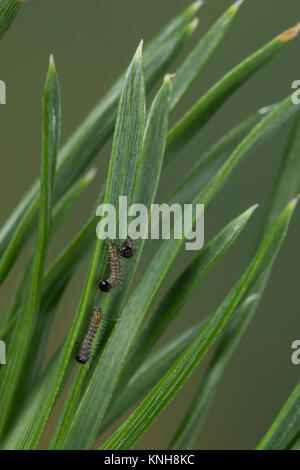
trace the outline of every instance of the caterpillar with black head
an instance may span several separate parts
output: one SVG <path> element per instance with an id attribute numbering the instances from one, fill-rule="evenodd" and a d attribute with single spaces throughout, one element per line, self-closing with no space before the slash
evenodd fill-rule
<path id="1" fill-rule="evenodd" d="M 98 285 L 99 289 L 104 292 L 109 292 L 111 289 L 116 287 L 119 281 L 120 277 L 120 268 L 119 251 L 117 247 L 114 243 L 110 242 L 108 244 L 109 270 L 109 276 L 100 281 Z"/>
<path id="2" fill-rule="evenodd" d="M 102 319 L 103 319 L 103 315 L 102 311 L 100 307 L 95 307 L 93 314 L 90 319 L 88 326 L 87 331 L 77 353 L 76 360 L 81 364 L 85 364 L 89 361 L 91 350 L 92 344 Z"/>
<path id="3" fill-rule="evenodd" d="M 130 237 L 127 237 L 123 243 L 119 246 L 119 255 L 125 258 L 130 258 L 135 255 L 136 250 L 136 246 L 133 241 Z"/>

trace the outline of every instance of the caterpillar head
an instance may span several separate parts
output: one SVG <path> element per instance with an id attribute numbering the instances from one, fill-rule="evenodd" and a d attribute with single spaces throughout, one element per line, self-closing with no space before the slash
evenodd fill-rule
<path id="1" fill-rule="evenodd" d="M 88 362 L 88 358 L 84 358 L 79 355 L 77 355 L 76 358 L 77 362 L 81 364 L 86 364 Z"/>
<path id="2" fill-rule="evenodd" d="M 98 285 L 99 289 L 103 292 L 109 292 L 111 289 L 111 284 L 106 280 L 101 280 Z"/>
<path id="3" fill-rule="evenodd" d="M 136 251 L 136 247 L 131 238 L 127 238 L 124 242 L 119 248 L 119 255 L 125 258 L 128 258 L 133 257 Z"/>

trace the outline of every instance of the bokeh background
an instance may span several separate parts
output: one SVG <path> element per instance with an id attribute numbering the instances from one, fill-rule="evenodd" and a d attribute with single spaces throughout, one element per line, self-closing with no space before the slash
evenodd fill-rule
<path id="1" fill-rule="evenodd" d="M 41 95 L 50 52 L 54 53 L 61 82 L 63 102 L 63 141 L 67 138 L 127 65 L 141 38 L 147 41 L 163 24 L 189 4 L 189 0 L 129 0 L 125 1 L 77 0 L 28 0 L 9 32 L 1 42 L 0 79 L 7 83 L 7 105 L 0 107 L 0 140 L 1 144 L 0 177 L 0 223 L 4 222 L 25 191 L 39 173 L 41 140 Z M 273 272 L 264 300 L 228 368 L 198 442 L 199 449 L 251 449 L 257 444 L 298 381 L 300 368 L 291 364 L 291 343 L 300 337 L 299 302 L 299 253 L 300 213 L 298 209 Z M 234 217 L 254 203 L 259 203 L 260 207 L 239 239 L 195 293 L 163 339 L 170 337 L 214 311 L 248 263 L 262 215 L 266 206 L 291 127 L 290 122 L 270 141 L 257 151 L 237 173 L 217 199 L 206 216 L 206 241 Z M 167 176 L 162 179 L 159 200 L 168 192 L 188 165 L 192 164 L 208 146 L 239 121 L 259 108 L 279 101 L 290 93 L 292 81 L 300 79 L 299 60 L 300 42 L 296 40 L 234 95 L 169 168 Z M 300 18 L 299 0 L 246 0 L 221 46 L 172 118 L 176 119 L 217 79 L 242 59 L 274 36 L 296 23 Z M 138 449 L 162 449 L 166 447 L 188 405 L 207 363 L 207 358 L 158 421 L 138 444 Z M 110 141 L 95 161 L 98 168 L 96 180 L 66 222 L 51 255 L 53 257 L 76 232 L 89 214 L 106 174 L 110 147 Z M 87 266 L 87 260 L 81 266 L 62 299 L 52 333 L 48 353 L 48 358 L 65 336 L 75 311 Z M 232 2 L 225 0 L 208 0 L 199 12 L 200 25 L 181 58 Z M 0 307 L 4 306 L 26 259 L 27 248 L 1 290 Z M 169 284 L 190 260 L 191 254 L 183 253 L 168 279 Z M 52 427 L 51 423 L 40 444 L 42 449 Z M 169 72 L 177 70 L 175 62 Z"/>

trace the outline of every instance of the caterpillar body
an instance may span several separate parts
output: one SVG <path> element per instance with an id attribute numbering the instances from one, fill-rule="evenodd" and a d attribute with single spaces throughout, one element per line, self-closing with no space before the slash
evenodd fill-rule
<path id="1" fill-rule="evenodd" d="M 101 291 L 105 292 L 109 292 L 111 289 L 116 287 L 119 281 L 120 277 L 120 268 L 119 251 L 117 247 L 114 243 L 110 242 L 108 244 L 109 266 L 109 276 L 100 281 L 98 286 Z"/>
<path id="2" fill-rule="evenodd" d="M 103 319 L 103 315 L 102 311 L 100 307 L 95 307 L 93 314 L 90 319 L 88 326 L 87 331 L 78 351 L 76 359 L 80 364 L 86 364 L 90 357 L 91 350 L 92 344 L 96 334 L 101 321 Z"/>
<path id="3" fill-rule="evenodd" d="M 125 258 L 130 258 L 135 255 L 136 250 L 136 246 L 133 241 L 129 236 L 119 247 L 119 255 Z"/>

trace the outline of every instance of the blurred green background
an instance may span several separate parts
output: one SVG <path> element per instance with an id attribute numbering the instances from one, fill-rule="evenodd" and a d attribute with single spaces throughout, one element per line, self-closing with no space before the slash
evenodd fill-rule
<path id="1" fill-rule="evenodd" d="M 41 139 L 41 100 L 43 83 L 47 68 L 49 54 L 53 52 L 60 77 L 63 101 L 63 140 L 69 135 L 127 65 L 141 38 L 147 41 L 169 19 L 191 2 L 183 0 L 134 0 L 105 2 L 100 0 L 32 0 L 27 2 L 0 47 L 1 58 L 0 77 L 7 85 L 7 105 L 0 107 L 1 131 L 0 197 L 1 203 L 0 224 L 5 221 L 10 212 L 39 172 Z M 298 209 L 272 275 L 271 281 L 256 316 L 228 368 L 198 442 L 199 449 L 238 449 L 253 448 L 264 434 L 299 379 L 300 368 L 291 364 L 291 342 L 300 338 L 299 303 L 299 256 L 300 214 Z M 234 217 L 255 202 L 261 206 L 239 239 L 200 287 L 164 338 L 174 335 L 214 310 L 247 265 L 262 215 L 269 197 L 291 126 L 290 122 L 269 142 L 262 147 L 237 173 L 217 199 L 206 216 L 206 241 Z M 296 40 L 234 95 L 169 168 L 168 176 L 162 179 L 159 201 L 191 163 L 210 145 L 233 125 L 260 107 L 277 102 L 290 93 L 292 81 L 300 79 L 299 60 L 300 42 Z M 246 0 L 221 46 L 172 119 L 177 117 L 232 66 L 271 38 L 300 20 L 300 0 Z M 137 446 L 141 449 L 165 449 L 191 398 L 206 365 L 204 361 L 185 388 Z M 98 174 L 92 187 L 66 222 L 52 256 L 72 237 L 89 214 L 96 196 L 106 175 L 110 142 L 97 158 Z M 85 261 L 64 294 L 53 329 L 48 353 L 49 357 L 63 338 L 70 324 L 76 307 L 87 266 Z M 232 2 L 225 0 L 209 0 L 199 11 L 200 26 L 180 59 Z M 4 306 L 26 258 L 26 251 L 1 289 L 0 307 Z M 184 252 L 167 281 L 172 281 L 193 255 Z M 41 442 L 42 449 L 47 437 L 45 432 Z M 169 72 L 177 70 L 174 63 Z"/>

